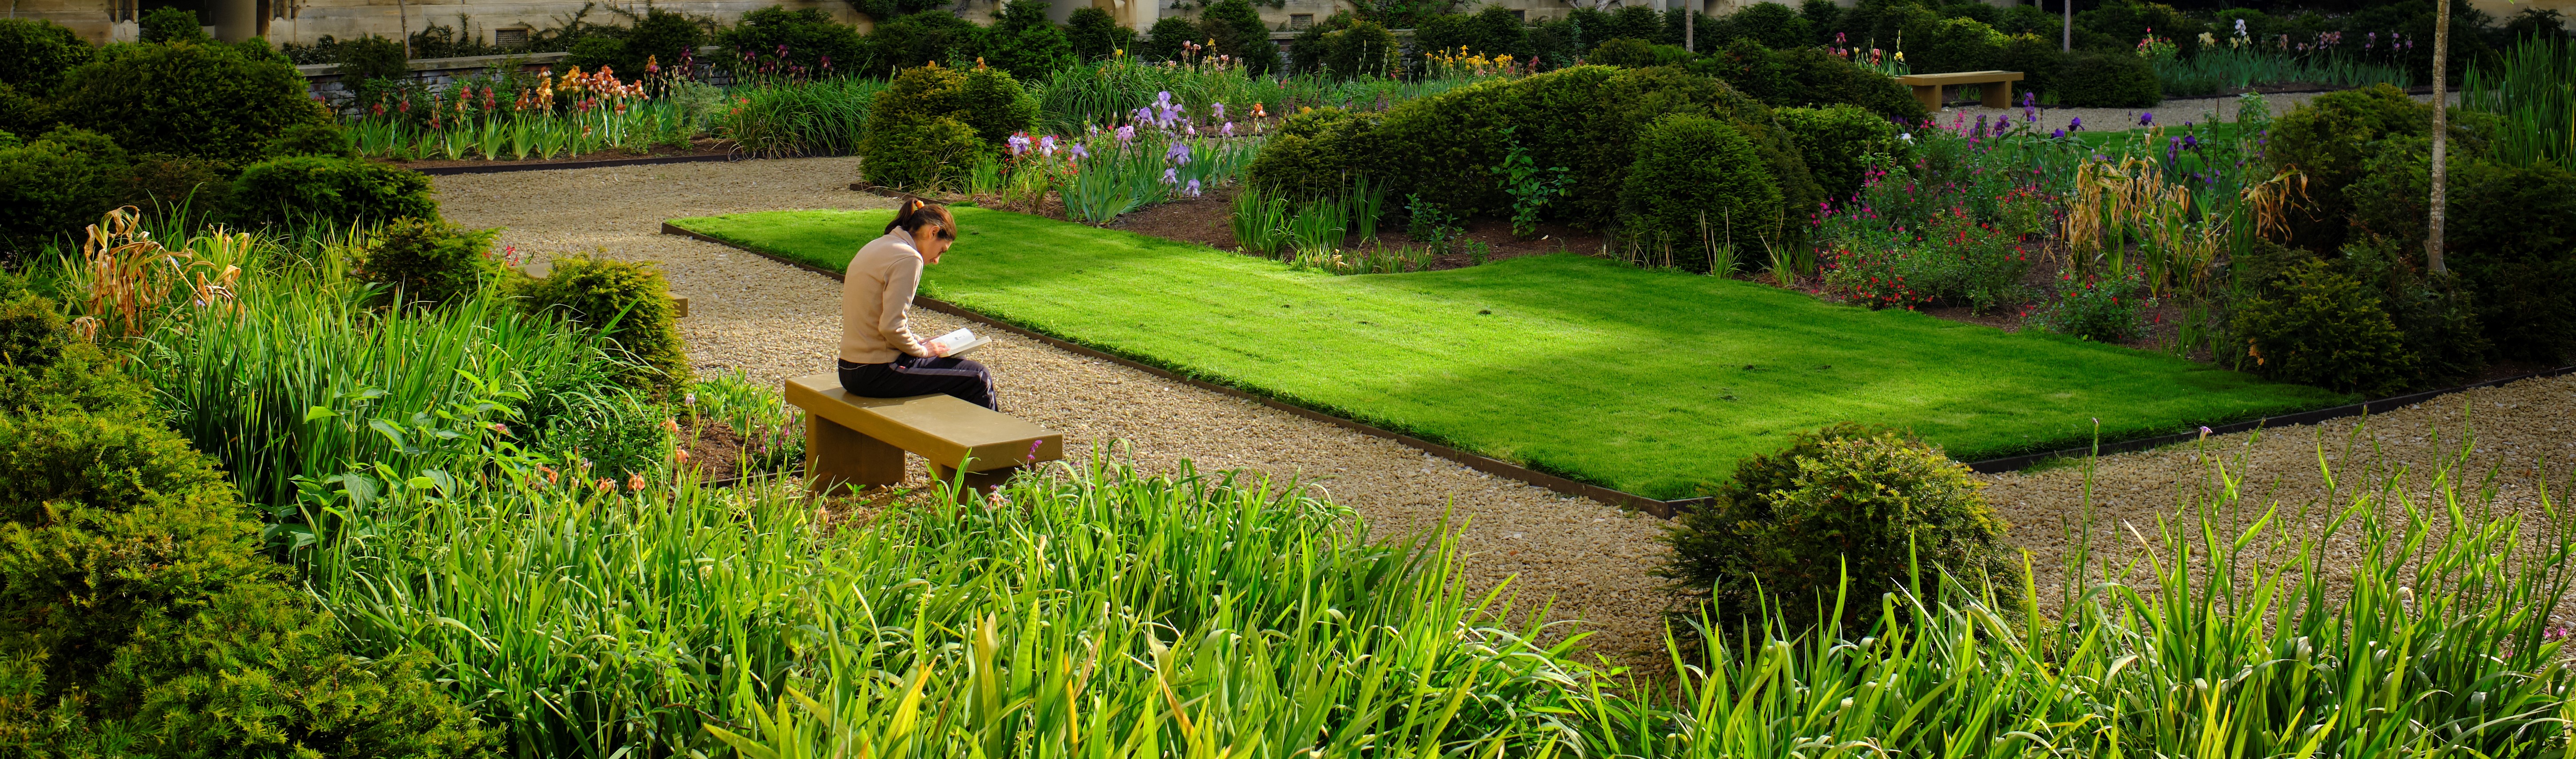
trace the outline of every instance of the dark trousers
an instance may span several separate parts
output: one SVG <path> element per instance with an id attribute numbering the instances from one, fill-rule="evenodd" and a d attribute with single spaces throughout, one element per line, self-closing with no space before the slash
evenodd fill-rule
<path id="1" fill-rule="evenodd" d="M 838 374 L 844 389 L 854 395 L 872 398 L 892 398 L 939 394 L 949 395 L 997 411 L 993 379 L 987 368 L 976 361 L 945 357 L 919 357 L 900 355 L 892 363 L 858 364 L 846 361 L 837 361 Z"/>

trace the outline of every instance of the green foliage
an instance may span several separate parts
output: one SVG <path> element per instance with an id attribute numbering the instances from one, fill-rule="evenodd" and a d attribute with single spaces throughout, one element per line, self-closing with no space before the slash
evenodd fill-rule
<path id="1" fill-rule="evenodd" d="M 1790 80 L 1782 54 L 1748 37 L 1739 37 L 1730 40 L 1710 54 L 1691 62 L 1688 67 L 1693 72 L 1718 78 L 1745 95 L 1774 106 L 1804 104 L 1807 99 Z"/>
<path id="2" fill-rule="evenodd" d="M 2419 298 L 2406 294 L 2444 289 L 2436 284 L 2419 285 L 2392 275 L 2380 289 L 2392 298 L 2392 315 L 2410 335 L 2409 345 L 2427 364 L 2428 376 L 2456 375 L 2464 362 L 2446 355 L 2474 342 L 2509 360 L 2551 363 L 2576 354 L 2576 244 L 2576 175 L 2547 162 L 2527 167 L 2505 166 L 2479 154 L 2475 140 L 2456 140 L 2447 167 L 2445 260 L 2473 307 L 2480 334 L 2465 342 L 2418 335 L 2426 328 L 2443 331 L 2464 318 L 2445 307 L 2431 310 L 2420 324 L 2394 305 Z M 2342 188 L 2340 204 L 2351 209 L 2348 233 L 2357 238 L 2340 248 L 2347 260 L 2377 258 L 2372 267 L 2405 272 L 2425 269 L 2420 241 L 2429 237 L 2429 140 L 2421 135 L 2387 135 L 2366 146 L 2360 177 Z M 2434 303 L 2451 304 L 2450 298 L 2435 298 Z"/>
<path id="3" fill-rule="evenodd" d="M 431 219 L 438 215 L 432 187 L 426 176 L 416 171 L 357 158 L 316 155 L 299 155 L 265 160 L 244 168 L 234 185 L 233 203 L 239 218 L 252 223 L 308 222 L 321 221 L 338 224 L 362 221 L 379 222 L 405 217 Z"/>
<path id="4" fill-rule="evenodd" d="M 13 399 L 0 421 L 0 565 L 0 734 L 20 746 L 41 745 L 66 755 L 226 756 L 287 754 L 369 757 L 475 756 L 490 748 L 496 735 L 444 693 L 418 654 L 369 661 L 346 654 L 337 622 L 313 609 L 310 597 L 283 582 L 288 570 L 260 555 L 259 526 L 210 460 L 144 410 L 142 386 L 116 376 L 86 341 L 64 341 L 52 365 L 0 368 L 0 395 Z M 61 323 L 40 300 L 22 297 L 0 313 L 11 334 L 33 322 Z"/>
<path id="5" fill-rule="evenodd" d="M 1340 194 L 1355 178 L 1370 174 L 1381 154 L 1382 146 L 1377 140 L 1377 131 L 1384 118 L 1381 114 L 1349 112 L 1338 108 L 1322 108 L 1288 117 L 1250 166 L 1251 184 L 1268 192 L 1296 199 L 1314 199 Z"/>
<path id="6" fill-rule="evenodd" d="M 696 50 L 707 42 L 706 28 L 683 13 L 647 6 L 645 13 L 636 20 L 623 39 L 625 59 L 615 64 L 622 78 L 631 80 L 645 77 L 648 64 L 655 63 L 664 66 L 674 65 L 685 56 L 693 56 Z"/>
<path id="7" fill-rule="evenodd" d="M 1987 24 L 1968 18 L 1947 18 L 1910 25 L 1905 31 L 1906 53 L 1914 73 L 1938 73 L 1993 70 L 2005 49 L 2007 38 Z"/>
<path id="8" fill-rule="evenodd" d="M 1812 45 L 1815 37 L 1811 22 L 1798 11 L 1783 3 L 1766 0 L 1748 5 L 1726 17 L 1725 22 L 1730 32 L 1768 48 L 1783 50 Z"/>
<path id="9" fill-rule="evenodd" d="M 1159 18 L 1149 30 L 1146 38 L 1138 43 L 1138 50 L 1130 51 L 1150 61 L 1176 61 L 1180 59 L 1184 44 L 1205 39 L 1200 36 L 1201 27 L 1197 21 L 1187 17 L 1172 15 L 1166 15 Z"/>
<path id="10" fill-rule="evenodd" d="M 348 130 L 339 124 L 327 123 L 300 124 L 281 132 L 267 147 L 266 152 L 273 156 L 290 156 L 303 155 L 357 158 L 357 152 L 350 139 Z"/>
<path id="11" fill-rule="evenodd" d="M 2230 329 L 2247 343 L 2247 359 L 2256 373 L 2270 378 L 2374 396 L 2385 395 L 2403 388 L 2415 372 L 2416 357 L 2405 349 L 2404 336 L 2381 306 L 2378 295 L 2351 276 L 2335 271 L 2329 262 L 2314 260 L 2292 267 L 2264 294 L 2239 304 Z"/>
<path id="12" fill-rule="evenodd" d="M 1248 0 L 1216 0 L 1201 11 L 1198 35 L 1214 41 L 1209 54 L 1231 56 L 1242 64 L 1248 72 L 1255 76 L 1267 74 L 1276 66 L 1276 48 L 1269 38 L 1270 28 L 1261 21 L 1258 9 Z M 1158 22 L 1156 30 L 1159 34 L 1161 26 Z"/>
<path id="13" fill-rule="evenodd" d="M 932 65 L 953 66 L 969 65 L 978 52 L 985 33 L 982 28 L 943 9 L 908 14 L 878 23 L 864 39 L 872 63 L 860 74 L 892 77 L 914 68 Z"/>
<path id="14" fill-rule="evenodd" d="M 2119 108 L 2143 108 L 2157 106 L 2163 99 L 2161 85 L 2148 61 L 2133 54 L 2117 51 L 2078 52 L 2066 57 L 2049 81 L 2059 105 L 2069 107 Z"/>
<path id="15" fill-rule="evenodd" d="M 337 63 L 344 82 L 354 85 L 375 80 L 402 81 L 409 79 L 408 58 L 401 42 L 371 34 L 338 43 Z"/>
<path id="16" fill-rule="evenodd" d="M 2371 160 L 2384 152 L 2380 142 L 2393 137 L 2422 137 L 2400 152 L 2421 151 L 2428 162 L 2432 109 L 2393 86 L 2382 84 L 2368 88 L 2328 93 L 2309 100 L 2273 122 L 2265 157 L 2274 171 L 2298 170 L 2315 190 L 2293 198 L 2289 214 L 2293 244 L 2315 251 L 2333 251 L 2348 239 L 2355 206 L 2345 192 L 2321 189 L 2398 181 L 2401 162 L 2393 152 L 2376 180 L 2369 180 Z M 2451 154 L 2456 161 L 2476 157 L 2484 140 L 2476 130 L 2479 120 L 2465 112 L 2454 112 Z M 2395 221 L 2395 214 L 2383 213 L 2369 219 L 2385 226 Z M 2492 232 L 2509 234 L 2521 224 L 2508 223 Z M 2429 178 L 2412 180 L 2414 185 L 2429 190 Z M 2383 198 L 2388 203 L 2416 202 L 2400 198 Z"/>
<path id="17" fill-rule="evenodd" d="M 991 145 L 978 138 L 972 128 L 952 117 L 942 117 L 928 121 L 910 121 L 870 130 L 862 144 L 862 174 L 868 181 L 883 186 L 920 192 L 959 187 L 966 171 L 984 156 L 995 152 Z"/>
<path id="18" fill-rule="evenodd" d="M 138 41 L 147 44 L 176 43 L 181 42 L 203 44 L 211 42 L 195 12 L 181 8 L 165 6 L 148 11 L 137 21 Z"/>
<path id="19" fill-rule="evenodd" d="M 868 127 L 859 145 L 862 173 L 869 181 L 894 188 L 932 188 L 955 180 L 982 155 L 993 153 L 1008 135 L 1028 128 L 1037 113 L 1037 102 L 1008 74 L 992 67 L 963 70 L 934 66 L 906 69 L 877 96 L 868 116 Z"/>
<path id="20" fill-rule="evenodd" d="M 52 129 L 57 122 L 53 104 L 37 95 L 8 84 L 0 83 L 0 131 L 11 132 L 13 139 L 6 142 L 14 143 Z"/>
<path id="21" fill-rule="evenodd" d="M 596 70 L 604 67 L 634 71 L 641 67 L 631 65 L 627 44 L 623 38 L 603 35 L 584 36 L 573 44 L 564 60 L 565 64 L 587 70 Z"/>
<path id="22" fill-rule="evenodd" d="M 939 0 L 847 0 L 853 9 L 882 24 L 900 17 L 936 11 L 945 13 L 949 3 Z"/>
<path id="23" fill-rule="evenodd" d="M 75 32 L 50 20 L 10 18 L 0 20 L 0 83 L 33 94 L 50 93 L 69 71 L 94 57 L 96 51 Z"/>
<path id="24" fill-rule="evenodd" d="M 1728 616 L 1760 616 L 1765 600 L 1778 604 L 1791 633 L 1808 623 L 1827 621 L 1839 596 L 1865 601 L 1841 610 L 1845 622 L 1876 618 L 1880 595 L 1912 587 L 1928 594 L 1948 577 L 1973 590 L 2016 588 L 2021 578 L 2002 541 L 2006 526 L 1986 504 L 1967 468 L 1910 435 L 1845 423 L 1798 435 L 1780 452 L 1739 459 L 1733 479 L 1711 492 L 1710 502 L 1675 519 L 1666 538 L 1674 553 L 1659 573 L 1689 592 L 1704 592 Z"/>
<path id="25" fill-rule="evenodd" d="M 1752 249 L 1760 236 L 1776 234 L 1782 209 L 1781 192 L 1757 150 L 1739 129 L 1722 120 L 1694 114 L 1673 114 L 1653 122 L 1638 138 L 1635 161 L 1619 194 L 1622 234 L 1655 250 L 1666 250 L 1674 264 L 1691 271 L 1710 272 L 1715 261 L 1733 257 L 1714 249 Z"/>
<path id="26" fill-rule="evenodd" d="M 491 243 L 499 229 L 471 231 L 435 219 L 399 218 L 378 227 L 377 240 L 355 263 L 356 274 L 367 281 L 384 284 L 397 303 L 437 305 L 475 296 L 506 271 L 504 264 L 492 254 Z"/>
<path id="27" fill-rule="evenodd" d="M 988 29 L 984 55 L 987 65 L 1004 70 L 1018 80 L 1038 82 L 1057 69 L 1072 65 L 1076 60 L 1071 42 L 1063 30 L 1050 21 L 1047 0 L 1010 0 L 1001 10 L 999 19 Z"/>
<path id="28" fill-rule="evenodd" d="M 1892 164 L 1904 164 L 1908 144 L 1898 139 L 1903 130 L 1884 117 L 1854 105 L 1838 104 L 1823 108 L 1780 108 L 1773 112 L 1798 149 L 1800 157 L 1825 197 L 1838 200 L 1851 197 L 1860 187 L 1872 156 L 1882 156 Z"/>
<path id="29" fill-rule="evenodd" d="M 1592 64 L 1626 67 L 1642 67 L 1684 65 L 1693 57 L 1678 45 L 1657 45 L 1637 38 L 1618 38 L 1606 41 L 1593 48 L 1587 60 Z"/>
<path id="30" fill-rule="evenodd" d="M 1514 16 L 1511 10 L 1500 5 L 1489 5 L 1473 14 L 1443 14 L 1430 17 L 1415 28 L 1414 45 L 1422 51 L 1463 52 L 1491 57 L 1507 55 L 1520 59 L 1529 57 L 1528 26 L 1519 18 Z"/>
<path id="31" fill-rule="evenodd" d="M 2146 331 L 2144 312 L 2147 290 L 2142 276 L 2136 272 L 2119 272 L 2103 276 L 2066 277 L 2062 279 L 2055 300 L 2033 318 L 2037 325 L 2059 334 L 2106 343 L 2125 343 L 2143 337 Z"/>
<path id="32" fill-rule="evenodd" d="M 1376 22 L 1365 20 L 1354 20 L 1345 27 L 1325 33 L 1322 38 L 1323 55 L 1322 66 L 1325 73 L 1339 79 L 1381 77 L 1401 72 L 1400 45 L 1392 33 Z"/>
<path id="33" fill-rule="evenodd" d="M 855 27 L 834 21 L 829 14 L 819 8 L 790 9 L 775 5 L 746 12 L 738 22 L 715 33 L 711 42 L 737 57 L 741 52 L 774 56 L 781 46 L 787 49 L 786 61 L 817 72 L 826 71 L 824 63 L 828 57 L 832 72 L 850 72 L 865 75 L 884 75 L 893 61 L 868 62 L 870 54 L 884 52 L 871 43 L 878 41 L 862 36 Z M 669 65 L 672 59 L 664 57 L 664 65 Z M 908 65 L 921 65 L 916 60 Z"/>
<path id="34" fill-rule="evenodd" d="M 272 137 L 296 125 L 328 122 L 326 110 L 307 96 L 305 81 L 289 63 L 260 44 L 257 51 L 229 44 L 176 42 L 168 44 L 121 44 L 104 47 L 96 60 L 74 70 L 66 80 L 60 114 L 70 123 L 105 133 L 129 151 L 200 157 L 238 164 L 257 160 Z"/>
<path id="35" fill-rule="evenodd" d="M 1848 103 L 1865 108 L 1886 117 L 1917 124 L 1926 116 L 1923 106 L 1911 96 L 1910 90 L 1890 76 L 1828 53 L 1820 47 L 1803 47 L 1784 52 L 1779 60 L 1793 89 L 1770 103 L 1776 105 L 1825 105 Z"/>
<path id="36" fill-rule="evenodd" d="M 1119 22 L 1108 11 L 1095 7 L 1086 6 L 1075 9 L 1069 16 L 1065 33 L 1076 61 L 1087 62 L 1104 59 L 1133 46 L 1135 42 L 1135 31 Z"/>
<path id="37" fill-rule="evenodd" d="M 2020 92 L 2055 93 L 2058 74 L 2065 64 L 2067 57 L 2056 38 L 2024 33 L 2015 35 L 2008 39 L 2000 52 L 1996 65 L 1999 70 L 2023 72 L 2025 79 L 2015 84 L 2016 102 Z"/>
<path id="38" fill-rule="evenodd" d="M 595 329 L 617 342 L 636 363 L 625 376 L 627 386 L 650 393 L 656 399 L 676 394 L 688 381 L 690 369 L 665 280 L 651 262 L 629 262 L 586 255 L 554 259 L 547 277 L 526 282 L 518 291 L 529 313 L 556 313 Z"/>
<path id="39" fill-rule="evenodd" d="M 130 173 L 131 159 L 111 141 L 90 131 L 61 129 L 22 146 L 0 148 L 0 248 L 19 255 L 32 254 L 47 241 L 66 238 L 126 198 L 122 185 Z"/>

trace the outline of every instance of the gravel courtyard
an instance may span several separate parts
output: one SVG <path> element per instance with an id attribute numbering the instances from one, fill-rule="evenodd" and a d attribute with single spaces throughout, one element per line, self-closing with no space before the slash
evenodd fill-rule
<path id="1" fill-rule="evenodd" d="M 995 369 L 1005 410 L 1067 435 L 1068 452 L 1118 444 L 1142 466 L 1164 470 L 1186 459 L 1203 472 L 1243 469 L 1307 483 L 1362 514 L 1378 534 L 1428 527 L 1445 516 L 1466 526 L 1460 538 L 1470 581 L 1482 589 L 1511 576 L 1525 607 L 1552 598 L 1556 615 L 1597 626 L 1594 642 L 1604 654 L 1646 655 L 1659 648 L 1663 582 L 1649 574 L 1661 559 L 1659 519 L 1501 479 L 1386 441 L 997 332 L 979 359 Z M 854 158 L 820 158 L 436 176 L 442 213 L 462 225 L 506 228 L 499 240 L 536 259 L 597 249 L 614 258 L 660 262 L 676 294 L 691 297 L 691 316 L 680 322 L 699 372 L 741 371 L 766 382 L 829 370 L 839 332 L 838 281 L 728 248 L 658 232 L 663 219 L 762 210 L 884 207 L 892 201 L 846 188 L 857 172 Z M 2576 375 L 2466 393 L 2372 419 L 2361 438 L 2352 437 L 2352 421 L 2209 439 L 2208 450 L 2244 457 L 2247 488 L 2275 488 L 2289 504 L 2323 490 L 2316 461 L 2320 434 L 2339 452 L 2352 438 L 2363 455 L 2383 465 L 2426 468 L 2438 455 L 2457 452 L 2464 408 L 2472 409 L 2476 443 L 2469 461 L 2480 476 L 2493 466 L 2501 501 L 2536 513 L 2541 479 L 2567 485 L 2576 446 Z M 2173 512 L 2177 488 L 2197 481 L 2203 464 L 2185 446 L 2103 458 L 2092 471 L 2098 539 L 2119 539 L 2130 524 L 2152 535 L 2155 517 Z M 1984 476 L 1993 499 L 2050 587 L 2062 546 L 2061 517 L 2081 512 L 2084 469 Z M 917 330 L 936 334 L 965 324 L 952 316 L 916 309 Z M 951 255 L 975 255 L 973 243 L 961 243 Z"/>

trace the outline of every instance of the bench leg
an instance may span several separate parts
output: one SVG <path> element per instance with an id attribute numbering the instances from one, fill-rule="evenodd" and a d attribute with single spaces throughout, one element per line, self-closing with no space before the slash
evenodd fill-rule
<path id="1" fill-rule="evenodd" d="M 905 454 L 901 449 L 807 412 L 806 419 L 808 434 L 805 484 L 808 491 L 817 494 L 831 494 L 847 485 L 868 486 L 901 483 L 905 473 Z"/>
<path id="2" fill-rule="evenodd" d="M 1015 466 L 978 472 L 967 472 L 964 477 L 964 484 L 968 490 L 979 496 L 989 494 L 1006 482 L 1010 477 L 1020 471 L 1021 467 Z M 930 468 L 935 479 L 942 483 L 954 483 L 958 474 L 954 469 L 933 463 Z"/>
<path id="3" fill-rule="evenodd" d="M 1986 108 L 1999 109 L 2011 107 L 2012 87 L 2011 81 L 1986 83 L 1982 87 L 1981 105 Z"/>
<path id="4" fill-rule="evenodd" d="M 1915 97 L 1928 111 L 1937 112 L 1942 108 L 1941 85 L 1916 85 L 1911 88 Z"/>

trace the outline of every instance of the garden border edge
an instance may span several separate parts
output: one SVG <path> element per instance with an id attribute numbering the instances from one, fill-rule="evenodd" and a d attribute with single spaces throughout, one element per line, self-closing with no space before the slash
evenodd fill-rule
<path id="1" fill-rule="evenodd" d="M 2207 427 L 2208 433 L 2189 432 L 1971 462 L 1967 464 L 1972 471 L 1988 474 L 2017 471 L 2054 459 L 2075 458 L 2145 450 L 2194 440 L 2206 434 L 2228 434 L 2266 428 L 2312 425 L 2335 419 L 2381 413 L 2470 390 L 2501 386 L 2519 381 L 2576 374 L 2576 364 L 2474 383 L 2359 402 L 2351 404 Z"/>
<path id="2" fill-rule="evenodd" d="M 720 154 L 701 154 L 546 163 L 494 162 L 489 165 L 446 166 L 411 169 L 425 175 L 440 176 L 556 170 L 602 168 L 627 166 L 744 160 L 729 152 Z M 387 163 L 398 168 L 402 164 Z"/>
<path id="3" fill-rule="evenodd" d="M 916 295 L 914 302 L 928 309 L 969 319 L 1079 355 L 1108 361 L 1165 379 L 1277 409 L 1294 415 L 1402 444 L 1488 474 L 1498 475 L 1564 495 L 1583 497 L 1670 520 L 1679 509 L 1706 500 L 1702 498 L 1665 501 L 1544 473 L 1512 463 L 1278 400 L 1190 377 L 1011 324 L 945 301 Z M 666 221 L 661 224 L 661 233 L 687 237 L 740 250 L 839 281 L 844 274 L 682 228 Z"/>

